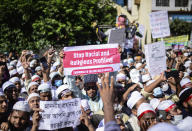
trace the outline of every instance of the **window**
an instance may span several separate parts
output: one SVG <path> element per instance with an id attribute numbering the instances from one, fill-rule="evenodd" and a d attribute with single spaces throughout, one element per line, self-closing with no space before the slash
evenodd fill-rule
<path id="1" fill-rule="evenodd" d="M 188 0 L 175 0 L 175 7 L 187 7 L 188 5 Z"/>
<path id="2" fill-rule="evenodd" d="M 156 6 L 169 6 L 169 0 L 156 0 Z"/>

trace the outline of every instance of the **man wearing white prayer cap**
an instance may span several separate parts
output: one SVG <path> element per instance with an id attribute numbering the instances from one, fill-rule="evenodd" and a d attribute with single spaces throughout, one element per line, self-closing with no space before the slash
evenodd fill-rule
<path id="1" fill-rule="evenodd" d="M 12 78 L 8 80 L 13 83 L 14 83 L 14 84 L 16 87 L 18 91 L 19 94 L 20 92 L 22 87 L 21 84 L 20 79 L 17 77 L 12 77 Z"/>
<path id="2" fill-rule="evenodd" d="M 142 103 L 138 108 L 137 112 L 137 116 L 139 121 L 139 126 L 140 124 L 141 131 L 145 131 L 150 127 L 155 124 L 156 124 L 157 120 L 156 122 L 156 113 L 152 106 L 150 104 L 146 103 Z"/>
<path id="3" fill-rule="evenodd" d="M 184 118 L 188 116 L 191 116 L 192 118 L 192 88 L 186 88 L 182 90 L 179 94 L 179 99 L 180 99 L 179 103 L 181 107 L 182 113 Z"/>
<path id="4" fill-rule="evenodd" d="M 73 97 L 73 92 L 69 89 L 68 85 L 63 85 L 59 87 L 58 87 L 56 91 L 56 94 L 59 100 L 68 100 L 73 98 L 74 96 Z"/>
<path id="5" fill-rule="evenodd" d="M 42 77 L 42 70 L 40 66 L 38 66 L 35 68 L 35 72 L 38 76 Z"/>
<path id="6" fill-rule="evenodd" d="M 166 119 L 167 121 L 173 123 L 171 124 L 176 124 L 183 119 L 183 117 L 181 113 L 182 113 L 180 109 L 178 109 L 177 105 L 170 100 L 163 100 L 165 101 L 161 101 L 158 106 L 157 108 L 158 110 L 162 110 L 166 112 Z"/>
<path id="7" fill-rule="evenodd" d="M 12 108 L 12 107 L 15 103 L 16 102 L 18 101 L 18 94 L 19 94 L 16 87 L 12 82 L 8 81 L 4 83 L 2 87 L 3 88 L 3 92 L 4 92 L 8 101 L 8 105 L 9 105 L 8 110 L 9 112 Z"/>
<path id="8" fill-rule="evenodd" d="M 40 76 L 37 75 L 33 75 L 31 78 L 32 82 L 38 82 L 36 83 L 41 84 L 41 80 Z"/>
<path id="9" fill-rule="evenodd" d="M 17 77 L 18 75 L 18 73 L 16 69 L 12 69 L 14 70 L 9 71 L 10 77 Z"/>
<path id="10" fill-rule="evenodd" d="M 131 109 L 132 113 L 132 114 L 128 120 L 128 121 L 133 129 L 135 131 L 140 131 L 140 128 L 138 124 L 138 120 L 136 116 L 137 116 L 137 110 L 140 104 L 143 104 L 141 103 L 146 102 L 145 98 L 137 91 L 133 91 L 130 95 L 131 96 L 128 96 L 127 106 Z"/>
<path id="11" fill-rule="evenodd" d="M 191 87 L 192 89 L 192 83 L 189 78 L 183 78 L 180 82 L 180 84 L 182 88 Z"/>
<path id="12" fill-rule="evenodd" d="M 8 111 L 7 113 L 8 109 L 8 105 L 6 97 L 4 93 L 2 92 L 0 92 L 0 126 L 2 122 L 6 122 L 8 117 Z"/>
<path id="13" fill-rule="evenodd" d="M 123 86 L 121 87 L 125 87 L 128 82 L 128 77 L 123 73 L 119 73 L 116 75 L 116 79 L 117 83 L 119 83 Z"/>
<path id="14" fill-rule="evenodd" d="M 19 101 L 15 103 L 13 107 L 13 110 L 9 116 L 8 123 L 9 123 L 8 126 L 9 124 L 8 130 L 15 131 L 23 131 L 27 129 L 28 127 L 29 129 L 30 115 L 30 109 L 28 103 L 25 101 Z"/>
<path id="15" fill-rule="evenodd" d="M 30 82 L 27 89 L 28 93 L 28 94 L 35 93 L 33 92 L 38 93 L 38 85 L 40 85 L 36 82 Z"/>
<path id="16" fill-rule="evenodd" d="M 50 88 L 51 85 L 46 83 L 42 83 L 44 84 L 39 85 L 38 90 L 40 96 L 40 100 L 45 101 L 51 101 L 52 100 L 51 87 Z"/>
<path id="17" fill-rule="evenodd" d="M 40 106 L 40 98 L 39 94 L 36 93 L 32 93 L 28 96 L 27 101 L 29 105 L 30 109 L 34 111 L 34 110 L 39 108 Z"/>

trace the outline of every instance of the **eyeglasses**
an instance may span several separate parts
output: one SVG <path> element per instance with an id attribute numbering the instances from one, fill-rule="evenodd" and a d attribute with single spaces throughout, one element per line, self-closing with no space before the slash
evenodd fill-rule
<path id="1" fill-rule="evenodd" d="M 88 86 L 84 88 L 86 92 L 87 91 L 91 89 L 94 90 L 97 90 L 97 87 L 95 86 Z"/>
<path id="2" fill-rule="evenodd" d="M 0 100 L 0 104 L 5 103 L 3 102 L 7 103 L 9 101 L 5 100 Z"/>

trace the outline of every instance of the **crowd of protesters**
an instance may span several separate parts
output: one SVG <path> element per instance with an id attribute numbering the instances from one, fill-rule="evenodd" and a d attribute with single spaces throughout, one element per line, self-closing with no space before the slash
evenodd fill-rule
<path id="1" fill-rule="evenodd" d="M 46 60 L 42 64 L 42 61 L 38 55 L 29 50 L 24 50 L 19 54 L 10 53 L 5 55 L 1 52 L 0 56 L 0 128 L 4 131 L 20 131 L 29 130 L 34 131 L 38 130 L 39 122 L 42 118 L 39 112 L 41 112 L 40 105 L 41 101 L 63 101 L 75 98 L 80 98 L 81 102 L 82 114 L 80 118 L 81 124 L 75 127 L 69 127 L 62 129 L 57 129 L 69 131 L 71 130 L 80 131 L 105 131 L 147 131 L 145 130 L 154 131 L 164 130 L 175 131 L 192 131 L 191 123 L 192 119 L 192 54 L 191 49 L 176 50 L 166 50 L 167 70 L 158 76 L 151 78 L 146 62 L 144 53 L 136 48 L 129 52 L 124 53 L 120 47 L 119 51 L 121 54 L 121 63 L 120 70 L 116 72 L 75 76 L 64 76 L 63 59 L 65 56 L 62 49 L 58 54 L 52 49 L 47 50 L 43 55 Z M 131 72 L 136 72 L 140 74 L 137 81 L 133 80 L 130 75 Z"/>

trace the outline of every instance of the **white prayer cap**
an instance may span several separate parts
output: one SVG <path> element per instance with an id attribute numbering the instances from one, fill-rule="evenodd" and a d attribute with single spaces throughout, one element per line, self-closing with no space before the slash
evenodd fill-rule
<path id="1" fill-rule="evenodd" d="M 12 65 L 8 66 L 8 70 L 12 69 L 13 67 L 14 69 L 14 66 L 10 66 Z"/>
<path id="2" fill-rule="evenodd" d="M 171 131 L 180 131 L 177 127 L 172 124 L 167 123 L 163 122 L 161 122 L 149 128 L 147 131 L 164 131 L 162 130 Z"/>
<path id="3" fill-rule="evenodd" d="M 187 117 L 181 121 L 177 124 L 177 128 L 181 130 L 182 131 L 192 131 L 192 125 L 191 127 L 192 117 L 190 116 Z"/>
<path id="4" fill-rule="evenodd" d="M 56 76 L 59 75 L 60 76 L 58 72 L 52 72 L 49 76 L 51 80 Z"/>
<path id="5" fill-rule="evenodd" d="M 15 87 L 14 83 L 10 82 L 11 81 L 7 81 L 2 85 L 3 91 L 4 92 L 6 88 L 10 87 L 12 87 L 10 88 Z"/>
<path id="6" fill-rule="evenodd" d="M 81 102 L 81 106 L 83 107 L 84 111 L 90 110 L 90 107 L 88 103 L 88 100 L 84 99 L 82 99 Z"/>
<path id="7" fill-rule="evenodd" d="M 186 61 L 184 65 L 187 69 L 190 65 L 191 63 L 191 61 L 190 60 L 188 61 Z"/>
<path id="8" fill-rule="evenodd" d="M 138 68 L 143 64 L 141 63 L 137 63 L 136 66 L 136 68 Z"/>
<path id="9" fill-rule="evenodd" d="M 170 100 L 163 100 L 165 101 L 161 101 L 158 106 L 157 109 L 159 110 L 163 110 L 167 112 L 172 109 L 172 108 L 176 106 L 176 104 L 174 104 L 174 102 Z"/>
<path id="10" fill-rule="evenodd" d="M 187 58 L 188 54 L 189 53 L 184 53 L 184 57 L 185 55 Z"/>
<path id="11" fill-rule="evenodd" d="M 15 67 L 17 63 L 17 60 L 14 60 L 10 62 L 10 65 Z"/>
<path id="12" fill-rule="evenodd" d="M 22 89 L 21 87 L 21 92 L 19 93 L 27 93 L 27 90 L 23 87 Z"/>
<path id="13" fill-rule="evenodd" d="M 134 62 L 133 58 L 130 58 L 126 61 L 128 61 L 128 64 L 133 63 L 134 63 Z"/>
<path id="14" fill-rule="evenodd" d="M 37 75 L 33 75 L 31 79 L 33 80 L 31 81 L 36 81 L 40 79 L 41 78 Z"/>
<path id="15" fill-rule="evenodd" d="M 36 72 L 41 70 L 41 67 L 39 66 L 38 65 L 35 69 Z"/>
<path id="16" fill-rule="evenodd" d="M 62 85 L 58 87 L 56 91 L 56 93 L 57 97 L 58 97 L 60 93 L 63 93 L 61 92 L 68 89 L 69 91 L 68 85 Z"/>
<path id="17" fill-rule="evenodd" d="M 34 65 L 37 61 L 38 60 L 33 59 L 30 63 L 30 67 L 33 67 Z"/>
<path id="18" fill-rule="evenodd" d="M 40 98 L 39 94 L 35 93 L 32 93 L 28 96 L 27 101 L 28 103 L 30 99 L 34 97 L 39 97 Z"/>
<path id="19" fill-rule="evenodd" d="M 142 75 L 142 82 L 146 82 L 150 80 L 151 78 L 149 74 L 144 74 L 146 75 Z"/>
<path id="20" fill-rule="evenodd" d="M 17 77 L 13 77 L 10 79 L 8 80 L 13 83 L 18 82 L 20 82 L 20 79 Z"/>
<path id="21" fill-rule="evenodd" d="M 126 75 L 122 73 L 118 73 L 116 77 L 116 81 L 117 81 L 121 79 L 122 80 L 126 80 Z"/>
<path id="22" fill-rule="evenodd" d="M 17 70 L 16 69 L 12 69 L 14 70 L 9 71 L 10 76 L 12 77 L 12 76 L 17 74 Z"/>
<path id="23" fill-rule="evenodd" d="M 97 74 L 87 74 L 89 75 L 84 75 L 83 80 L 84 78 L 84 83 L 90 83 L 95 82 L 96 83 L 98 79 L 98 78 Z"/>
<path id="24" fill-rule="evenodd" d="M 183 78 L 180 82 L 181 87 L 184 88 L 185 88 L 185 85 L 191 83 L 190 79 L 188 78 Z"/>
<path id="25" fill-rule="evenodd" d="M 143 103 L 138 107 L 137 114 L 138 119 L 142 118 L 143 115 L 147 113 L 151 113 L 150 112 L 155 114 L 155 111 L 152 106 L 148 103 Z"/>
<path id="26" fill-rule="evenodd" d="M 146 85 L 147 86 L 154 82 L 155 82 L 155 80 L 151 80 L 147 82 Z"/>
<path id="27" fill-rule="evenodd" d="M 38 91 L 40 91 L 40 93 L 44 92 L 48 92 L 51 91 L 50 84 L 44 83 L 40 85 L 39 84 Z"/>
<path id="28" fill-rule="evenodd" d="M 40 85 L 36 82 L 30 82 L 28 86 L 27 91 L 29 91 L 29 90 L 32 86 L 37 85 L 37 86 Z"/>
<path id="29" fill-rule="evenodd" d="M 52 65 L 56 67 L 60 65 L 60 61 L 57 61 Z"/>
<path id="30" fill-rule="evenodd" d="M 30 109 L 28 103 L 25 101 L 19 101 L 15 103 L 13 107 L 13 110 L 17 110 L 25 112 L 30 112 Z"/>
<path id="31" fill-rule="evenodd" d="M 184 76 L 182 77 L 186 77 L 190 75 L 189 74 L 188 72 L 184 72 Z"/>
<path id="32" fill-rule="evenodd" d="M 122 62 L 123 66 L 128 66 L 128 60 L 126 59 L 122 61 L 124 62 L 123 63 Z"/>
<path id="33" fill-rule="evenodd" d="M 154 98 L 150 100 L 150 104 L 153 108 L 155 111 L 158 106 L 160 102 L 160 100 L 156 98 Z"/>
<path id="34" fill-rule="evenodd" d="M 130 97 L 128 97 L 127 105 L 131 110 L 139 100 L 143 98 L 143 96 L 137 91 L 135 91 L 131 93 Z"/>
<path id="35" fill-rule="evenodd" d="M 24 73 L 24 69 L 23 66 L 21 66 L 17 68 L 17 71 L 20 75 Z"/>
<path id="36" fill-rule="evenodd" d="M 143 84 L 139 82 L 136 83 L 140 85 L 139 86 L 140 88 L 144 88 Z"/>

